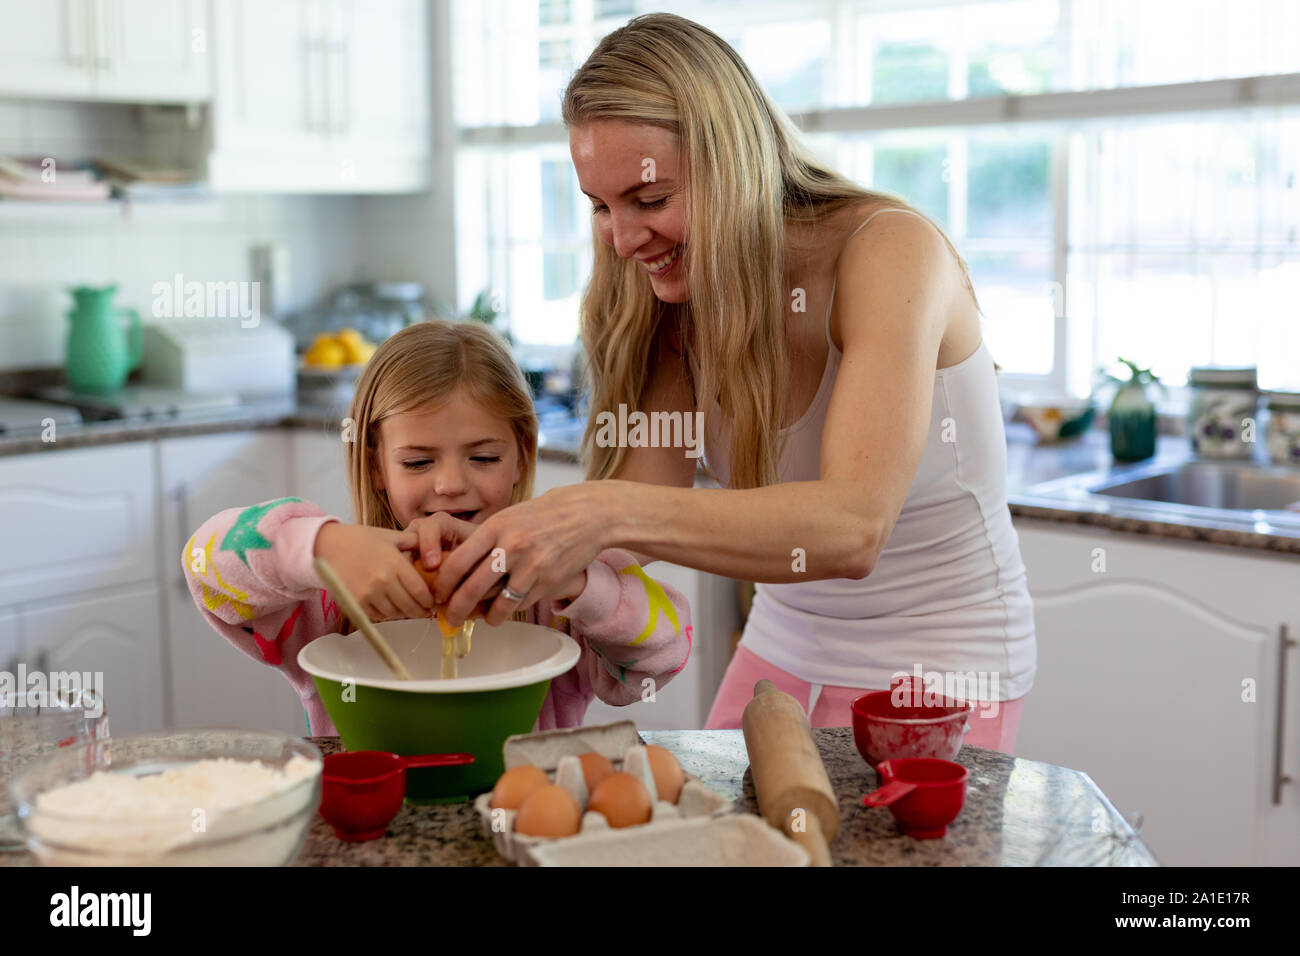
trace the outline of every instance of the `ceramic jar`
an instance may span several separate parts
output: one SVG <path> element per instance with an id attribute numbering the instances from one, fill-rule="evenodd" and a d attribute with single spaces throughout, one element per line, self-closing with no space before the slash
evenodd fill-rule
<path id="1" fill-rule="evenodd" d="M 1191 368 L 1188 379 L 1191 401 L 1188 416 L 1188 432 L 1194 453 L 1203 458 L 1226 459 L 1250 459 L 1254 453 L 1260 394 L 1254 367 L 1227 367 L 1207 366 Z"/>
<path id="2" fill-rule="evenodd" d="M 1267 403 L 1270 414 L 1266 441 L 1270 458 L 1273 463 L 1300 467 L 1300 392 L 1268 392 Z"/>

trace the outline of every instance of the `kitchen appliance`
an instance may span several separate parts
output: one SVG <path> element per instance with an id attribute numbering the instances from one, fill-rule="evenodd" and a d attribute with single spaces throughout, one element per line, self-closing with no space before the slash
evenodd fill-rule
<path id="1" fill-rule="evenodd" d="M 53 425 L 54 431 L 49 433 L 52 439 L 57 438 L 57 428 L 77 425 L 82 422 L 82 415 L 74 408 L 49 403 L 0 397 L 0 435 L 7 437 L 38 437 Z"/>
<path id="2" fill-rule="evenodd" d="M 116 291 L 116 285 L 103 288 L 81 286 L 70 290 L 76 305 L 67 315 L 70 324 L 65 353 L 65 368 L 69 385 L 77 391 L 90 393 L 111 391 L 121 386 L 130 372 L 141 363 L 141 329 L 139 313 L 134 309 L 113 306 L 112 298 Z M 129 326 L 123 327 L 122 316 L 129 318 Z"/>
<path id="3" fill-rule="evenodd" d="M 239 397 L 234 392 L 214 393 L 196 393 L 176 389 L 142 385 L 129 385 L 108 393 L 82 393 L 65 386 L 54 387 L 40 391 L 41 397 L 76 408 L 80 418 L 93 421 L 108 420 L 124 420 L 129 422 L 164 421 L 181 419 L 190 420 L 222 415 L 240 407 Z"/>
<path id="4" fill-rule="evenodd" d="M 143 326 L 142 378 L 145 383 L 193 392 L 235 392 L 241 399 L 252 400 L 293 394 L 296 381 L 296 363 L 292 335 L 272 319 L 261 317 L 253 326 L 245 327 L 242 318 L 180 318 Z"/>
<path id="5" fill-rule="evenodd" d="M 742 727 L 759 809 L 769 824 L 800 844 L 807 851 L 814 866 L 830 866 L 829 845 L 838 833 L 839 823 L 838 801 L 813 738 L 808 719 L 799 703 L 790 695 L 778 690 L 771 681 L 764 679 L 757 682 L 752 700 L 746 705 L 742 718 Z"/>

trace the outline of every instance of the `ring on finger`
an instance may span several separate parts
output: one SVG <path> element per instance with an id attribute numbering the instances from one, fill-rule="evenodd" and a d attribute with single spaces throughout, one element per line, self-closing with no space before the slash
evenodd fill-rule
<path id="1" fill-rule="evenodd" d="M 514 602 L 518 603 L 523 601 L 526 597 L 527 591 L 522 593 L 513 589 L 507 585 L 501 590 L 501 595 Z"/>

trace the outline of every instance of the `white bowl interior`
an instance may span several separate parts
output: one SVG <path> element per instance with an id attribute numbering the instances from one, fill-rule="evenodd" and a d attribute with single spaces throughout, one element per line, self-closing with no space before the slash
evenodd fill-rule
<path id="1" fill-rule="evenodd" d="M 503 689 L 550 679 L 569 670 L 577 662 L 581 649 L 568 634 L 539 625 L 511 620 L 494 627 L 479 619 L 473 631 L 470 654 L 458 660 L 458 678 L 441 679 L 443 641 L 437 625 L 427 619 L 379 622 L 378 630 L 411 673 L 412 681 L 398 681 L 361 633 L 325 635 L 305 646 L 299 654 L 299 664 L 310 674 L 339 682 L 350 681 L 361 685 L 419 692 L 464 692 Z"/>

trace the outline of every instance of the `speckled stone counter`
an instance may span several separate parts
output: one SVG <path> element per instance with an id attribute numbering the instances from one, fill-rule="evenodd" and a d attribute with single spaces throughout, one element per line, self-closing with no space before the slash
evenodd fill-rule
<path id="1" fill-rule="evenodd" d="M 274 402 L 259 405 L 249 404 L 222 413 L 173 419 L 137 421 L 112 420 L 87 422 L 58 427 L 54 441 L 47 441 L 38 435 L 0 435 L 0 457 L 27 454 L 56 452 L 62 450 L 270 428 L 297 428 L 337 435 L 342 416 L 329 409 L 296 406 L 292 403 Z M 538 448 L 538 457 L 543 460 L 577 464 L 579 458 L 576 446 L 551 443 Z"/>
<path id="2" fill-rule="evenodd" d="M 876 774 L 857 753 L 850 728 L 817 728 L 813 732 L 840 805 L 840 832 L 831 846 L 832 863 L 841 866 L 1157 865 L 1155 859 L 1086 774 L 977 747 L 964 747 L 957 759 L 972 772 L 965 807 L 944 838 L 921 841 L 901 834 L 888 810 L 862 807 L 860 798 L 878 785 Z M 479 820 L 469 804 L 402 808 L 383 838 L 359 844 L 337 841 L 328 825 L 317 814 L 296 866 L 425 865 L 454 866 L 508 866 L 480 830 Z M 720 731 L 642 731 L 643 740 L 671 749 L 685 769 L 737 804 L 738 811 L 758 813 L 742 731 Z M 338 737 L 315 737 L 310 740 L 327 753 L 342 749 Z"/>

